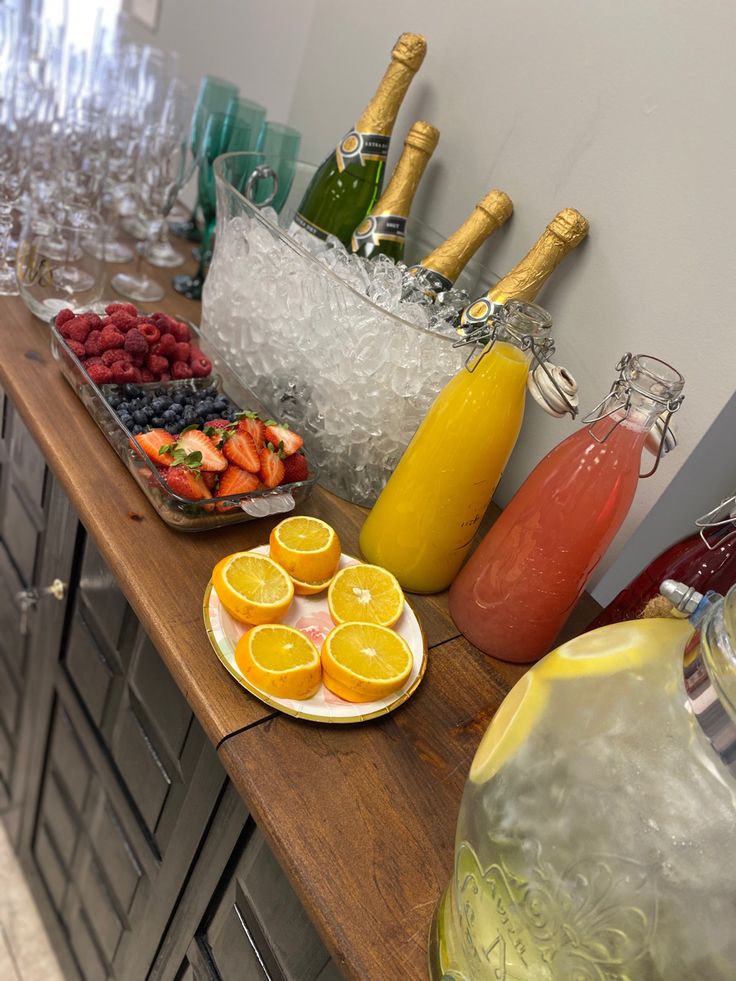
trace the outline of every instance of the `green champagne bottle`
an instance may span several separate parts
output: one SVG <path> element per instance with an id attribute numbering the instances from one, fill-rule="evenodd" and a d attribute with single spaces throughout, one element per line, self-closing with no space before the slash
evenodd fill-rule
<path id="1" fill-rule="evenodd" d="M 354 231 L 351 241 L 352 251 L 367 259 L 383 253 L 397 262 L 403 258 L 404 251 L 406 223 L 419 182 L 439 139 L 439 131 L 429 123 L 417 121 L 412 126 L 404 141 L 404 149 L 387 186 L 371 212 Z"/>
<path id="2" fill-rule="evenodd" d="M 349 249 L 352 233 L 373 206 L 381 190 L 384 168 L 391 134 L 398 111 L 412 78 L 421 65 L 426 52 L 426 41 L 419 34 L 403 33 L 392 50 L 391 61 L 375 94 L 353 129 L 348 132 L 337 147 L 318 168 L 310 183 L 292 222 L 291 231 L 300 228 L 324 241 L 330 233 L 338 238 Z"/>
<path id="3" fill-rule="evenodd" d="M 406 275 L 406 287 L 419 286 L 427 293 L 433 297 L 450 289 L 463 269 L 486 239 L 510 218 L 513 211 L 513 203 L 506 193 L 497 189 L 489 192 L 475 207 L 473 211 L 460 226 L 440 245 L 415 265 L 408 268 Z"/>

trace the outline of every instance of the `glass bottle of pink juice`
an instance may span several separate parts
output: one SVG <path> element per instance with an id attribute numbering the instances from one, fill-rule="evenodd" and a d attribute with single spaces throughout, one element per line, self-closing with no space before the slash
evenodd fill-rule
<path id="1" fill-rule="evenodd" d="M 650 356 L 626 354 L 618 365 L 620 376 L 587 425 L 561 442 L 537 465 L 456 578 L 449 595 L 451 616 L 462 633 L 483 652 L 503 660 L 526 663 L 540 659 L 550 648 L 584 588 L 586 581 L 616 534 L 633 501 L 640 474 L 641 453 L 648 434 L 661 415 L 675 412 L 682 400 L 683 376 L 668 364 Z"/>

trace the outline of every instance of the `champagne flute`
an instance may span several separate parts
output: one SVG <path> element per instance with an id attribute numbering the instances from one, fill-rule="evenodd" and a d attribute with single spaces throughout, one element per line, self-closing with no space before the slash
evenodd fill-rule
<path id="1" fill-rule="evenodd" d="M 256 148 L 268 163 L 271 179 L 270 186 L 265 189 L 259 186 L 260 181 L 253 188 L 253 201 L 257 205 L 264 201 L 277 212 L 281 210 L 288 196 L 295 175 L 297 158 L 301 139 L 301 135 L 296 129 L 280 123 L 267 121 L 263 123 L 259 134 Z"/>
<path id="2" fill-rule="evenodd" d="M 192 154 L 195 155 L 203 137 L 208 115 L 212 112 L 224 113 L 231 97 L 238 95 L 238 88 L 232 83 L 213 75 L 206 75 L 202 79 L 191 123 L 191 140 Z M 197 215 L 200 209 L 199 194 L 188 221 L 171 225 L 172 233 L 188 241 L 200 242 L 202 237 L 197 221 Z"/>
<path id="3" fill-rule="evenodd" d="M 180 275 L 173 278 L 173 286 L 176 291 L 191 299 L 200 299 L 207 268 L 211 257 L 211 241 L 215 226 L 216 212 L 216 198 L 213 165 L 215 159 L 222 154 L 231 151 L 253 149 L 256 137 L 249 127 L 229 116 L 217 113 L 210 113 L 207 120 L 203 142 L 203 154 L 199 169 L 199 199 L 205 222 L 200 250 L 200 257 L 198 269 L 194 275 Z"/>

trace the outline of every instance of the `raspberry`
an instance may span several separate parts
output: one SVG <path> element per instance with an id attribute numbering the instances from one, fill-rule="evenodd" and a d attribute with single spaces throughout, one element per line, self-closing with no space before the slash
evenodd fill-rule
<path id="1" fill-rule="evenodd" d="M 110 367 L 114 364 L 120 362 L 125 362 L 130 363 L 130 356 L 128 352 L 120 349 L 108 349 L 103 352 L 102 357 L 102 361 L 106 366 Z"/>
<path id="2" fill-rule="evenodd" d="M 152 353 L 146 357 L 146 366 L 150 372 L 156 375 L 168 370 L 169 366 L 168 359 Z"/>
<path id="3" fill-rule="evenodd" d="M 190 337 L 189 329 L 186 324 L 172 319 L 170 323 L 170 331 L 178 342 L 184 342 L 189 341 Z"/>
<path id="4" fill-rule="evenodd" d="M 307 460 L 300 452 L 284 459 L 284 465 L 285 471 L 282 483 L 292 483 L 302 481 L 308 479 L 309 474 Z"/>
<path id="5" fill-rule="evenodd" d="M 101 331 L 92 330 L 84 343 L 85 351 L 88 356 L 97 356 L 101 355 L 103 349 L 100 342 L 101 336 Z"/>
<path id="6" fill-rule="evenodd" d="M 159 341 L 161 333 L 155 325 L 149 322 L 138 323 L 138 330 L 143 336 L 145 338 L 149 345 L 151 345 Z"/>
<path id="7" fill-rule="evenodd" d="M 159 379 L 161 381 L 167 381 L 171 380 L 171 374 L 168 372 L 162 372 Z"/>
<path id="8" fill-rule="evenodd" d="M 87 369 L 95 364 L 104 364 L 102 358 L 98 356 L 93 356 L 85 359 L 84 366 Z"/>
<path id="9" fill-rule="evenodd" d="M 177 343 L 174 337 L 171 333 L 163 333 L 157 345 L 158 349 L 154 353 L 158 354 L 168 359 L 179 360 L 188 360 L 188 358 L 179 358 L 175 357 L 177 350 Z"/>
<path id="10" fill-rule="evenodd" d="M 196 358 L 193 356 L 190 363 L 191 373 L 193 377 L 206 377 L 212 372 L 212 365 L 208 358 L 199 352 Z"/>
<path id="11" fill-rule="evenodd" d="M 142 381 L 145 383 L 150 383 L 156 380 L 153 372 L 146 368 L 142 368 L 141 371 Z"/>
<path id="12" fill-rule="evenodd" d="M 171 332 L 171 325 L 174 321 L 168 315 L 163 312 L 156 312 L 149 315 L 147 319 L 154 323 L 160 329 L 161 333 Z"/>
<path id="13" fill-rule="evenodd" d="M 67 345 L 69 348 L 78 358 L 83 359 L 85 356 L 85 349 L 84 344 L 72 339 L 67 339 Z"/>
<path id="14" fill-rule="evenodd" d="M 125 339 L 123 334 L 111 325 L 107 325 L 101 330 L 100 343 L 103 351 L 113 349 L 118 349 L 123 347 Z"/>
<path id="15" fill-rule="evenodd" d="M 192 377 L 192 371 L 186 363 L 181 361 L 175 361 L 171 367 L 171 377 L 174 379 L 183 379 Z"/>
<path id="16" fill-rule="evenodd" d="M 102 329 L 103 323 L 99 315 L 91 311 L 89 311 L 78 316 L 80 319 L 86 322 L 90 330 L 95 329 Z"/>
<path id="17" fill-rule="evenodd" d="M 134 374 L 133 381 L 134 383 L 138 384 L 142 383 L 142 373 L 140 367 L 134 366 L 133 370 Z"/>
<path id="18" fill-rule="evenodd" d="M 90 366 L 87 362 L 86 368 L 89 376 L 93 382 L 98 385 L 108 384 L 112 382 L 113 376 L 111 369 L 103 364 L 94 364 Z"/>
<path id="19" fill-rule="evenodd" d="M 110 316 L 110 321 L 120 332 L 124 334 L 137 325 L 137 319 L 124 311 L 117 311 Z"/>
<path id="20" fill-rule="evenodd" d="M 189 343 L 185 342 L 179 342 L 175 344 L 175 351 L 173 356 L 173 360 L 180 361 L 189 362 L 191 357 L 191 347 Z"/>
<path id="21" fill-rule="evenodd" d="M 115 384 L 123 384 L 132 383 L 136 381 L 135 373 L 136 369 L 128 362 L 117 362 L 112 368 L 112 373 Z"/>
<path id="22" fill-rule="evenodd" d="M 91 331 L 91 328 L 85 319 L 77 317 L 72 320 L 67 322 L 63 327 L 63 337 L 74 340 L 82 344 L 85 343 Z"/>
<path id="23" fill-rule="evenodd" d="M 75 314 L 72 310 L 68 308 L 63 308 L 56 316 L 55 321 L 57 328 L 61 328 L 62 325 L 68 321 L 74 318 Z"/>
<path id="24" fill-rule="evenodd" d="M 127 313 L 133 317 L 138 317 L 138 310 L 133 304 L 127 303 L 110 303 L 105 308 L 105 312 L 111 316 L 116 312 L 121 311 Z"/>
<path id="25" fill-rule="evenodd" d="M 124 348 L 132 355 L 138 355 L 145 356 L 148 352 L 148 344 L 145 338 L 137 328 L 133 328 L 126 333 L 124 340 Z"/>

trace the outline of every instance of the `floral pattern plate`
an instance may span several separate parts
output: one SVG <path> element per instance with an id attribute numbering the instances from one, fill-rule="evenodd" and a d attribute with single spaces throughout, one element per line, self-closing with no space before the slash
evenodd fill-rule
<path id="1" fill-rule="evenodd" d="M 419 685 L 426 669 L 427 655 L 426 641 L 418 618 L 407 602 L 400 618 L 394 628 L 407 642 L 413 654 L 414 662 L 409 678 L 398 691 L 378 701 L 359 703 L 348 702 L 335 695 L 322 685 L 320 689 L 312 698 L 304 700 L 282 699 L 261 691 L 242 675 L 235 660 L 235 648 L 239 638 L 247 631 L 248 625 L 233 619 L 222 606 L 210 580 L 205 592 L 203 606 L 204 623 L 211 644 L 218 658 L 240 685 L 267 705 L 294 717 L 322 723 L 350 723 L 364 721 L 389 713 L 407 700 Z M 312 640 L 319 649 L 334 625 L 329 613 L 326 590 L 315 596 L 296 596 L 282 623 L 296 627 Z M 358 559 L 342 554 L 338 569 L 358 563 Z M 269 554 L 268 544 L 252 550 L 262 554 Z"/>

